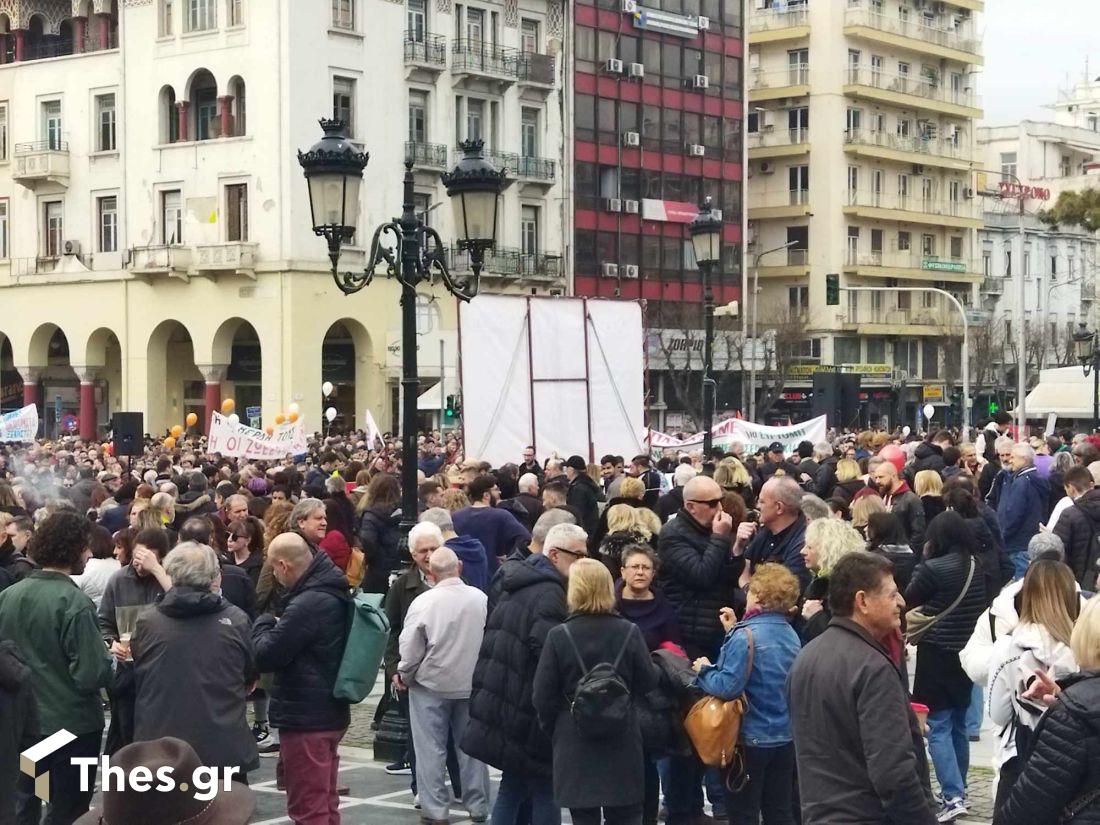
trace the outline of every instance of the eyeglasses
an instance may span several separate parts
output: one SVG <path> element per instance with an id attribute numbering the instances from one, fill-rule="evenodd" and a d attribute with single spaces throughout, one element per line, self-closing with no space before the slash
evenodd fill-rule
<path id="1" fill-rule="evenodd" d="M 586 551 L 576 551 L 565 548 L 559 547 L 558 548 L 552 548 L 565 553 L 566 553 L 576 558 L 584 558 L 588 555 Z"/>
<path id="2" fill-rule="evenodd" d="M 713 508 L 718 506 L 722 501 L 721 497 L 716 499 L 704 500 L 689 500 L 690 504 L 691 503 L 701 504 Z"/>
<path id="3" fill-rule="evenodd" d="M 626 566 L 625 569 L 634 572 L 653 572 L 653 567 L 649 565 L 639 564 L 635 564 Z"/>

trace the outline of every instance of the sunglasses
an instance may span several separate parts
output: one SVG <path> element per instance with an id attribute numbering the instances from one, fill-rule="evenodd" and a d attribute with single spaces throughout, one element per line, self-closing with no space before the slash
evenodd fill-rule
<path id="1" fill-rule="evenodd" d="M 226 535 L 228 541 L 231 541 L 239 539 L 244 539 L 248 537 L 240 535 L 230 531 Z"/>
<path id="2" fill-rule="evenodd" d="M 705 505 L 712 508 L 716 507 L 721 504 L 722 500 L 720 497 L 715 499 L 705 500 L 689 500 L 689 502 L 699 504 Z"/>

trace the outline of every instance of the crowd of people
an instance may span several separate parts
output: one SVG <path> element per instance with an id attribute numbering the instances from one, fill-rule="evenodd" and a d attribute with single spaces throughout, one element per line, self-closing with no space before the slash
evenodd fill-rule
<path id="1" fill-rule="evenodd" d="M 126 459 L 79 440 L 0 447 L 0 823 L 38 824 L 43 811 L 31 777 L 19 773 L 19 751 L 63 729 L 74 738 L 45 759 L 50 789 L 45 822 L 116 822 L 87 812 L 93 795 L 70 760 L 105 753 L 121 763 L 191 760 L 234 772 L 237 784 L 214 802 L 225 825 L 248 821 L 247 774 L 272 756 L 293 823 L 339 823 L 339 747 L 350 721 L 350 703 L 334 695 L 355 589 L 382 594 L 390 628 L 382 665 L 387 690 L 374 720 L 389 710 L 409 720 L 408 749 L 386 772 L 407 775 L 423 822 L 440 825 L 459 807 L 476 823 L 558 825 L 565 807 L 577 825 L 707 825 L 949 822 L 968 814 L 970 743 L 985 735 L 995 740 L 995 825 L 1100 822 L 1100 599 L 1093 597 L 1100 565 L 1100 438 L 1065 431 L 1015 441 L 1002 414 L 975 433 L 846 433 L 787 452 L 778 441 L 754 454 L 731 442 L 711 453 L 539 458 L 534 446 L 500 467 L 464 457 L 455 435 L 421 435 L 417 513 L 402 513 L 397 443 L 376 450 L 357 433 L 314 440 L 307 454 L 264 463 L 209 454 L 197 436 Z M 700 704 L 740 709 L 736 746 L 715 761 L 689 720 Z M 193 800 L 180 795 L 172 823 L 194 816 Z M 104 794 L 103 811 L 127 809 L 115 791 Z M 493 794 L 488 768 L 502 772 Z"/>

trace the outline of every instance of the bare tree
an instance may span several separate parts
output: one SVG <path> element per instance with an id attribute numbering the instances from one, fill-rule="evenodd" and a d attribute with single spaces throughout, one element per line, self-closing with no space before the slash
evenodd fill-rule
<path id="1" fill-rule="evenodd" d="M 780 398 L 789 377 L 791 367 L 804 359 L 803 348 L 807 341 L 808 323 L 804 314 L 790 312 L 782 303 L 775 303 L 765 308 L 761 314 L 760 325 L 765 331 L 762 337 L 765 341 L 761 393 L 756 406 L 757 418 L 762 420 Z"/>

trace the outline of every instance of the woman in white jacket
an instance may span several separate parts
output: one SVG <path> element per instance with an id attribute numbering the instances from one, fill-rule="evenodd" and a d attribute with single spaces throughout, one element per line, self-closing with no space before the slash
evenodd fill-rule
<path id="1" fill-rule="evenodd" d="M 1029 567 L 1022 584 L 1019 621 L 1011 635 L 999 638 L 994 644 L 989 686 L 989 717 L 1000 730 L 998 768 L 1000 772 L 994 808 L 996 813 L 1011 790 L 1027 756 L 1019 750 L 1028 748 L 1030 736 L 1046 707 L 1022 698 L 1035 676 L 1035 670 L 1048 671 L 1055 680 L 1077 671 L 1078 667 L 1069 645 L 1074 623 L 1079 613 L 1079 597 L 1072 571 L 1063 563 L 1041 559 Z"/>

